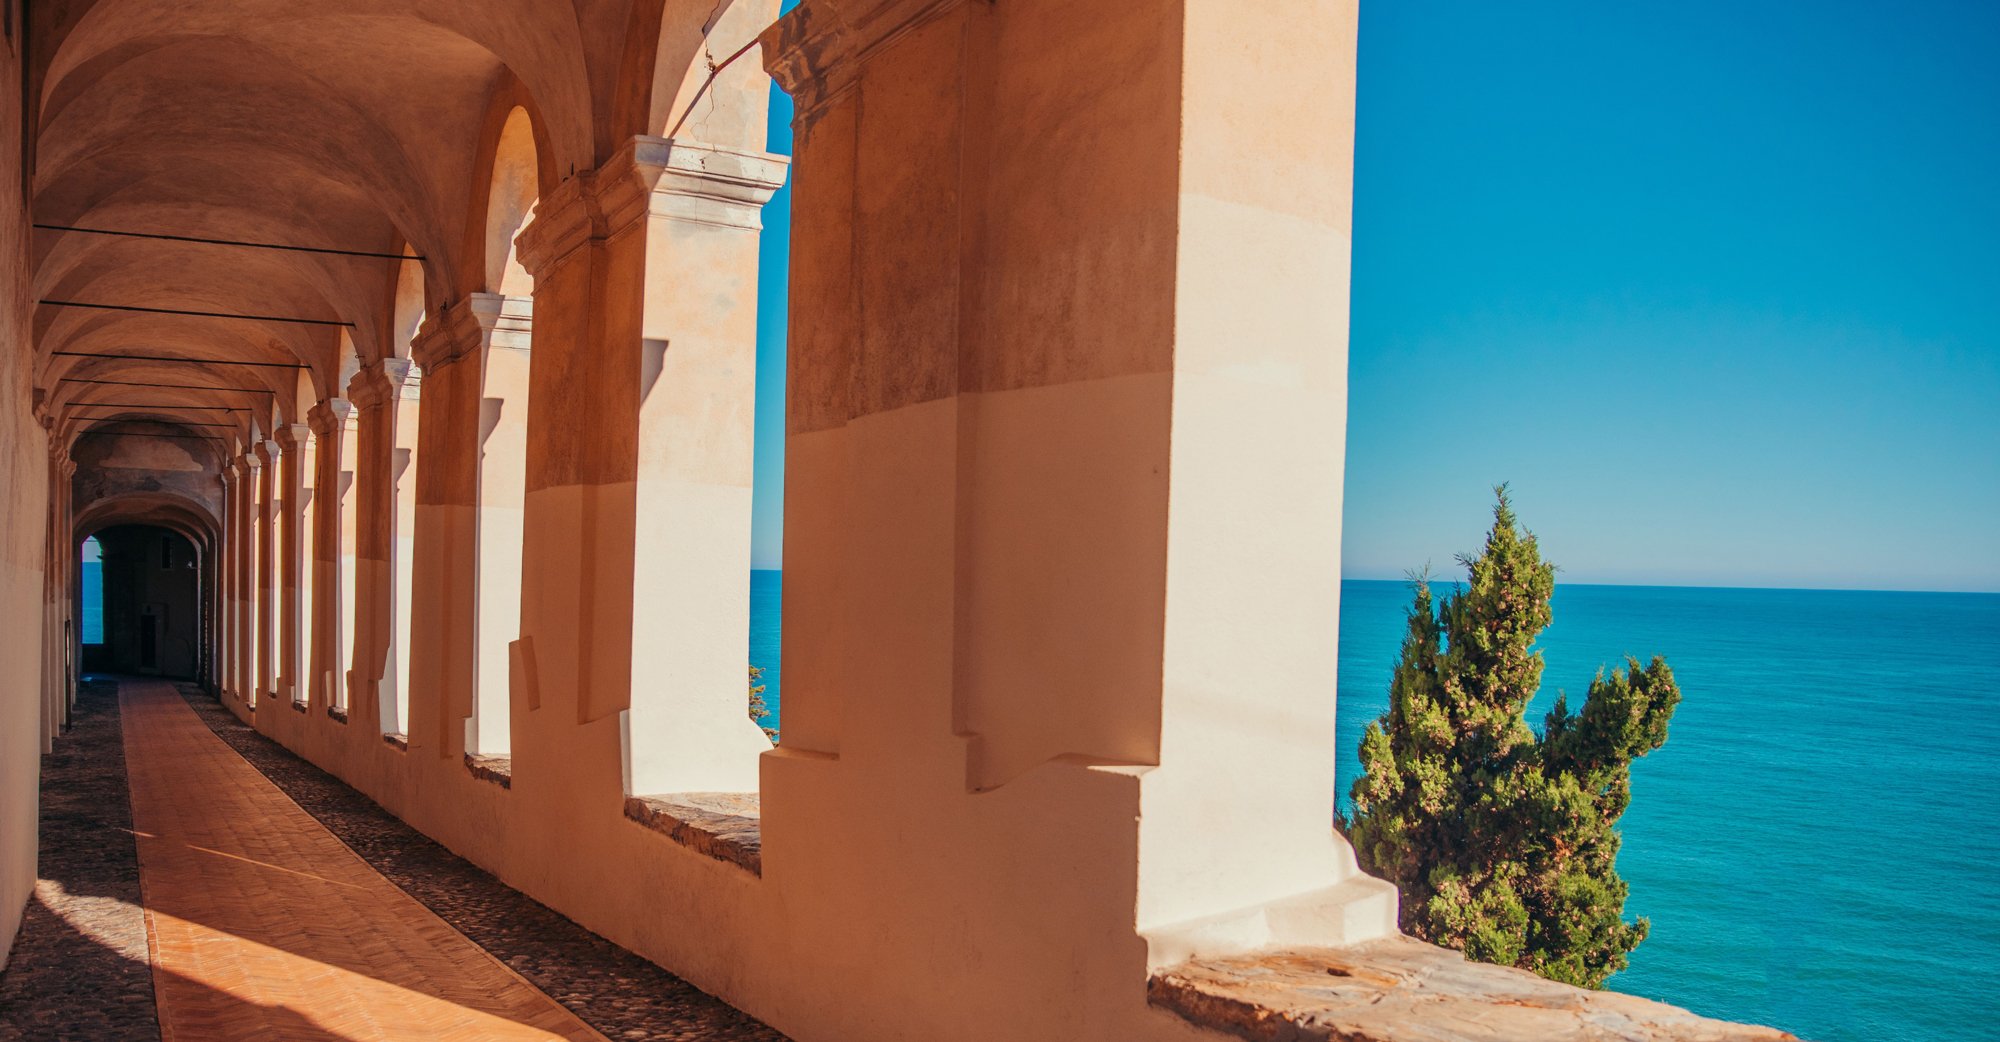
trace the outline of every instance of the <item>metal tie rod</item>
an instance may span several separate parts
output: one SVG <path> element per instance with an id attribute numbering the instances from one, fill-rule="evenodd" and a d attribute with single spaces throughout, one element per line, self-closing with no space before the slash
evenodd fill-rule
<path id="1" fill-rule="evenodd" d="M 76 419 L 88 421 L 127 422 L 148 422 L 169 423 L 182 426 L 196 426 L 226 428 L 234 429 L 237 425 L 176 420 L 146 420 L 142 418 L 133 418 L 121 416 L 114 416 L 106 417 L 77 415 Z"/>
<path id="2" fill-rule="evenodd" d="M 186 411 L 250 411 L 241 407 L 176 405 L 158 404 L 145 404 L 102 402 L 71 402 L 71 406 L 80 407 L 147 409 Z"/>
<path id="3" fill-rule="evenodd" d="M 270 321 L 322 325 L 353 327 L 354 323 L 341 321 L 291 317 L 233 314 L 177 309 L 156 308 L 54 300 L 42 300 L 37 303 L 53 306 L 124 311 L 131 312 L 178 315 L 261 321 Z"/>
<path id="4" fill-rule="evenodd" d="M 52 351 L 51 355 L 64 356 L 170 362 L 179 362 L 233 366 L 267 367 L 296 369 L 309 368 L 305 364 L 189 358 L 166 356 L 139 356 L 119 354 L 65 351 Z M 148 386 L 165 386 L 163 385 L 144 385 Z"/>
<path id="5" fill-rule="evenodd" d="M 79 432 L 79 436 L 93 434 L 107 434 L 122 437 L 144 437 L 181 440 L 205 440 L 224 444 L 225 439 L 200 435 L 176 435 L 145 432 L 117 431 L 102 429 L 92 429 Z"/>
<path id="6" fill-rule="evenodd" d="M 160 234 L 85 228 L 36 223 L 32 226 L 39 229 L 103 235 L 234 246 L 373 258 L 423 261 L 423 256 L 392 254 L 243 241 L 214 239 Z"/>
<path id="7" fill-rule="evenodd" d="M 77 378 L 60 378 L 59 383 L 67 382 L 72 383 L 157 388 L 188 389 L 247 393 L 276 394 L 273 390 L 257 388 L 216 387 L 207 385 L 186 385 L 131 381 L 123 381 Z"/>

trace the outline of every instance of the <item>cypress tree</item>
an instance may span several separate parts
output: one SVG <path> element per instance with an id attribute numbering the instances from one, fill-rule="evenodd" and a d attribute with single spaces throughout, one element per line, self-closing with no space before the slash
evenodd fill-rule
<path id="1" fill-rule="evenodd" d="M 1408 627 L 1391 685 L 1389 710 L 1366 729 L 1360 752 L 1364 772 L 1349 791 L 1355 815 L 1342 823 L 1363 868 L 1398 885 L 1402 899 L 1401 927 L 1412 936 L 1463 950 L 1470 959 L 1525 968 L 1552 979 L 1598 989 L 1648 933 L 1649 921 L 1621 918 L 1628 887 L 1614 869 L 1620 838 L 1613 825 L 1630 803 L 1630 763 L 1663 744 L 1679 695 L 1670 667 L 1658 656 L 1647 667 L 1628 657 L 1625 673 L 1598 671 L 1580 711 L 1572 715 L 1560 696 L 1538 736 L 1525 722 L 1524 711 L 1539 687 L 1543 663 L 1532 643 L 1549 623 L 1555 567 L 1541 560 L 1535 536 L 1519 529 L 1503 484 L 1484 549 L 1477 557 L 1458 559 L 1469 573 L 1465 585 L 1435 600 L 1425 575 L 1414 576 Z"/>

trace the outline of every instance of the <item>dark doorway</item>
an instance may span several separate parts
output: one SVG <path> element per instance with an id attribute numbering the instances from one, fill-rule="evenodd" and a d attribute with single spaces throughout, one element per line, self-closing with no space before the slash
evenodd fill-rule
<path id="1" fill-rule="evenodd" d="M 141 673 L 192 679 L 198 670 L 202 643 L 200 602 L 202 594 L 198 554 L 194 544 L 179 534 L 157 526 L 119 525 L 95 532 L 102 608 L 101 643 L 84 643 L 84 668 L 88 671 Z"/>
<path id="2" fill-rule="evenodd" d="M 150 605 L 141 618 L 138 632 L 139 640 L 139 665 L 141 669 L 150 671 L 158 669 L 158 616 L 153 614 Z"/>

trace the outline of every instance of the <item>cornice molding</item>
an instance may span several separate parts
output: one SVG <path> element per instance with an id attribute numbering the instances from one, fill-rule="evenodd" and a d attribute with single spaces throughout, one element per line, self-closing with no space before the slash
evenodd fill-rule
<path id="1" fill-rule="evenodd" d="M 466 321 L 477 325 L 483 349 L 495 347 L 523 350 L 530 349 L 533 318 L 533 297 L 474 292 L 466 298 L 464 310 Z"/>
<path id="2" fill-rule="evenodd" d="M 858 85 L 865 64 L 876 54 L 919 27 L 953 10 L 968 0 L 807 0 L 760 34 L 765 70 L 795 99 L 795 128 L 810 127 L 828 106 Z"/>
<path id="3" fill-rule="evenodd" d="M 657 216 L 721 227 L 751 230 L 761 229 L 760 209 L 785 181 L 788 157 L 692 141 L 640 135 L 631 139 L 598 170 L 568 178 L 536 209 L 536 217 L 517 238 L 517 254 L 525 268 L 541 283 L 556 265 L 587 244 L 612 239 L 633 229 L 642 216 Z"/>
<path id="4" fill-rule="evenodd" d="M 761 210 L 778 188 L 783 186 L 789 169 L 790 157 L 677 139 L 637 138 L 634 142 L 634 166 L 643 159 L 649 166 L 642 177 L 651 184 L 649 212 L 653 216 L 719 227 L 756 231 L 762 229 Z"/>

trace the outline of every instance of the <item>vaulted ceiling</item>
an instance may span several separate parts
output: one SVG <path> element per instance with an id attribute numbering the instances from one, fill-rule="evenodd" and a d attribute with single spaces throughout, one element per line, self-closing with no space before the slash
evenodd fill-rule
<path id="1" fill-rule="evenodd" d="M 36 308 L 37 378 L 45 410 L 71 433 L 93 424 L 84 415 L 234 423 L 242 434 L 296 421 L 315 399 L 341 394 L 342 370 L 405 350 L 392 326 L 401 254 L 420 256 L 424 295 L 433 307 L 482 288 L 482 236 L 467 229 L 482 217 L 497 95 L 520 100 L 534 117 L 544 179 L 590 169 L 633 133 L 660 133 L 655 78 L 677 86 L 702 55 L 705 34 L 731 8 L 776 8 L 774 0 L 61 0 L 32 6 L 34 221 L 46 225 L 393 255 L 353 256 L 42 229 L 34 238 L 35 299 L 154 310 L 108 310 L 43 303 Z M 131 358 L 213 359 L 209 364 Z M 199 317 L 162 311 L 257 317 Z"/>

